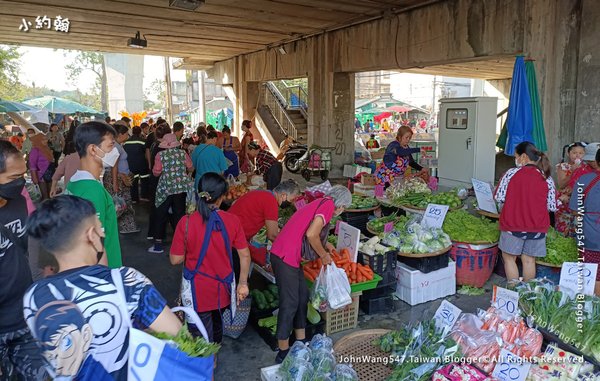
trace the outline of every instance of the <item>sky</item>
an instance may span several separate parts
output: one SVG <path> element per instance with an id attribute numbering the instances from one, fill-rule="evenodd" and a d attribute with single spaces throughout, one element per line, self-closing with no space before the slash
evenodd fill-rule
<path id="1" fill-rule="evenodd" d="M 82 72 L 78 83 L 74 84 L 69 81 L 66 70 L 63 68 L 73 61 L 75 53 L 67 51 L 48 48 L 21 47 L 22 59 L 20 73 L 20 81 L 25 84 L 30 85 L 34 82 L 36 87 L 41 87 L 45 86 L 54 90 L 73 90 L 78 89 L 83 92 L 88 92 L 93 85 L 95 80 L 95 74 L 89 71 Z M 162 57 L 154 56 L 145 56 L 144 63 L 144 89 L 150 86 L 151 82 L 157 78 L 164 79 L 164 65 Z M 175 71 L 178 75 L 180 71 Z"/>

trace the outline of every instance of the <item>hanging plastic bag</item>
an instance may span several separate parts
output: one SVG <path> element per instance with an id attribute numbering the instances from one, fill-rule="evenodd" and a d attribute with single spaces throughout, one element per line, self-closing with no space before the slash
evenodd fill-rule
<path id="1" fill-rule="evenodd" d="M 316 310 L 320 312 L 326 312 L 327 308 L 327 292 L 326 285 L 327 287 L 325 276 L 324 266 L 323 266 L 314 284 L 310 300 L 312 307 Z"/>
<path id="2" fill-rule="evenodd" d="M 328 265 L 325 271 L 325 275 L 327 283 L 326 286 L 327 296 L 327 300 L 330 308 L 336 310 L 352 303 L 351 292 L 351 287 L 346 274 L 343 270 L 334 265 Z"/>

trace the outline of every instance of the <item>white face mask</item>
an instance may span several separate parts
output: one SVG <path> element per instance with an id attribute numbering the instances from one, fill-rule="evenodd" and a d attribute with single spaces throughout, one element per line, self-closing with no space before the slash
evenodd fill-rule
<path id="1" fill-rule="evenodd" d="M 102 149 L 98 147 L 101 151 L 105 153 L 104 157 L 100 157 L 104 165 L 113 168 L 116 163 L 119 157 L 119 152 L 116 146 L 111 151 L 107 153 L 102 150 Z"/>
<path id="2" fill-rule="evenodd" d="M 518 161 L 518 158 L 515 158 L 515 165 L 517 168 L 522 167 L 522 163 L 521 165 Z"/>

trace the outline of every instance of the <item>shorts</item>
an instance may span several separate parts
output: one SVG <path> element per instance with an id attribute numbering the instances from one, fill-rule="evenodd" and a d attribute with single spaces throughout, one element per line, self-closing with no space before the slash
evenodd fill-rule
<path id="1" fill-rule="evenodd" d="M 583 254 L 583 259 L 584 263 L 587 263 L 598 264 L 599 266 L 598 270 L 596 274 L 596 281 L 600 283 L 600 251 L 597 251 L 585 250 Z"/>
<path id="2" fill-rule="evenodd" d="M 546 256 L 546 237 L 535 239 L 527 239 L 516 237 L 508 232 L 502 231 L 500 237 L 499 248 L 503 253 L 518 256 L 522 254 L 540 258 Z"/>

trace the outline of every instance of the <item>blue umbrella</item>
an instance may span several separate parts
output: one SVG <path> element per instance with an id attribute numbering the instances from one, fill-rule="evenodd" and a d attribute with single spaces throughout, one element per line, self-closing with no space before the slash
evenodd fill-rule
<path id="1" fill-rule="evenodd" d="M 517 56 L 515 63 L 512 80 L 507 121 L 508 138 L 506 144 L 504 153 L 510 156 L 514 155 L 515 147 L 520 143 L 526 141 L 532 142 L 533 122 L 532 108 L 524 60 L 523 56 Z"/>

